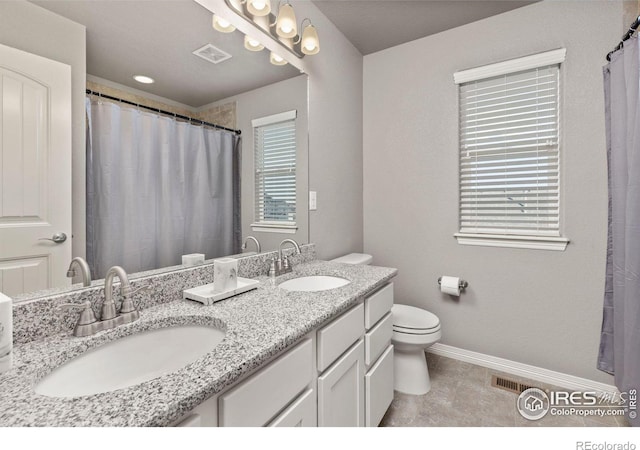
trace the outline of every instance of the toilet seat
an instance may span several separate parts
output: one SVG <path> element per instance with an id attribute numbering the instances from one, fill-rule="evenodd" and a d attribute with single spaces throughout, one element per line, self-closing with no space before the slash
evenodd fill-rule
<path id="1" fill-rule="evenodd" d="M 434 314 L 420 308 L 407 305 L 398 304 L 394 304 L 392 308 L 393 324 L 393 332 L 420 335 L 434 334 L 440 331 L 440 322 L 438 317 Z"/>

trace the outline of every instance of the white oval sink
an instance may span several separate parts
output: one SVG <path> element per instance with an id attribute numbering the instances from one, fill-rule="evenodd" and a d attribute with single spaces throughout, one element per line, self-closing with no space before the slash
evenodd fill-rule
<path id="1" fill-rule="evenodd" d="M 348 285 L 350 281 L 343 278 L 331 276 L 306 276 L 289 280 L 282 283 L 278 286 L 281 288 L 288 291 L 298 291 L 307 292 L 322 291 L 334 289 Z"/>
<path id="2" fill-rule="evenodd" d="M 102 345 L 79 356 L 59 367 L 40 381 L 35 387 L 35 393 L 52 397 L 73 397 L 98 394 L 128 387 L 177 371 L 212 350 L 223 340 L 225 332 L 214 327 L 202 325 L 183 325 L 150 330 L 131 335 Z"/>

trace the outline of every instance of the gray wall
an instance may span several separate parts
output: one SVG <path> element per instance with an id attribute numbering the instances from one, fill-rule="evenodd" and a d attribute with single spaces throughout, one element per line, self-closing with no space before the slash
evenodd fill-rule
<path id="1" fill-rule="evenodd" d="M 622 2 L 541 2 L 364 57 L 364 250 L 374 255 L 374 263 L 399 268 L 395 302 L 421 306 L 440 316 L 443 329 L 442 343 L 610 384 L 613 378 L 595 369 L 599 340 L 605 265 L 607 194 L 602 68 L 605 55 L 619 41 L 623 11 Z M 458 139 L 457 94 L 452 75 L 455 71 L 562 47 L 567 49 L 567 60 L 562 66 L 561 152 L 562 176 L 562 229 L 571 242 L 565 252 L 464 246 L 458 244 L 452 235 L 458 230 Z M 458 299 L 439 293 L 436 279 L 443 274 L 460 276 L 470 281 L 468 291 Z"/>
<path id="2" fill-rule="evenodd" d="M 72 206 L 72 223 L 73 231 L 72 250 L 74 256 L 84 256 L 86 235 L 85 218 L 85 111 L 84 105 L 86 78 L 86 50 L 85 27 L 23 0 L 0 2 L 0 43 L 70 65 L 72 72 L 72 187 L 73 191 Z"/>
<path id="3" fill-rule="evenodd" d="M 212 106 L 236 102 L 237 127 L 242 131 L 242 171 L 241 176 L 242 232 L 243 238 L 249 235 L 257 237 L 264 251 L 276 250 L 283 239 L 290 238 L 294 239 L 300 244 L 309 242 L 308 205 L 308 132 L 307 75 L 300 76 L 215 102 Z M 255 220 L 254 163 L 254 140 L 251 120 L 295 109 L 297 112 L 296 126 L 297 162 L 296 180 L 297 208 L 296 222 L 298 227 L 296 234 L 263 232 L 253 231 L 250 226 Z M 247 251 L 255 251 L 254 245 L 249 243 Z"/>
<path id="4" fill-rule="evenodd" d="M 318 31 L 322 49 L 317 55 L 304 57 L 308 65 L 309 83 L 309 189 L 317 191 L 318 210 L 309 212 L 309 225 L 310 241 L 316 244 L 319 259 L 328 259 L 352 252 L 361 251 L 363 243 L 362 198 L 362 55 L 311 1 L 299 1 L 293 3 L 298 17 L 310 17 Z"/>

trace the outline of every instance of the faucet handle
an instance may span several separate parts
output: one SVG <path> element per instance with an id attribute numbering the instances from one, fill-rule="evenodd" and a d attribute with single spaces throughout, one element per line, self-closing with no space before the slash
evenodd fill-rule
<path id="1" fill-rule="evenodd" d="M 79 304 L 75 303 L 66 303 L 57 305 L 56 309 L 60 310 L 77 309 L 81 309 L 79 318 L 75 326 L 89 325 L 98 322 L 94 312 L 90 301 L 88 300 Z"/>
<path id="2" fill-rule="evenodd" d="M 275 257 L 271 259 L 271 260 L 268 272 L 268 276 L 272 278 L 274 278 L 279 275 L 280 275 L 280 267 L 281 261 Z"/>
<path id="3" fill-rule="evenodd" d="M 123 299 L 120 311 L 120 315 L 132 313 L 138 311 L 132 299 L 133 295 L 139 292 L 145 292 L 151 290 L 151 286 L 145 285 L 133 290 L 123 297 Z"/>
<path id="4" fill-rule="evenodd" d="M 288 256 L 284 256 L 282 262 L 282 273 L 288 273 L 292 271 L 292 268 Z"/>
<path id="5" fill-rule="evenodd" d="M 86 301 L 79 304 L 73 303 L 66 303 L 57 305 L 56 309 L 60 310 L 65 309 L 81 309 L 80 315 L 74 327 L 73 335 L 79 337 L 83 337 L 95 334 L 99 329 L 100 324 L 97 319 L 94 312 L 90 301 Z"/>

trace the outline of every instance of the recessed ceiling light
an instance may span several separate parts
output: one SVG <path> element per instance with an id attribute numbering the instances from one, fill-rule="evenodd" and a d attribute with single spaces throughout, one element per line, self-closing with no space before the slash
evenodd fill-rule
<path id="1" fill-rule="evenodd" d="M 132 78 L 134 78 L 134 80 L 140 83 L 147 84 L 151 84 L 155 82 L 156 81 L 152 78 L 147 76 L 141 75 L 136 75 Z"/>
<path id="2" fill-rule="evenodd" d="M 254 51 L 260 51 L 264 49 L 264 45 L 263 45 L 257 40 L 248 36 L 244 36 L 244 45 L 247 50 Z"/>
<path id="3" fill-rule="evenodd" d="M 271 64 L 280 66 L 288 64 L 286 60 L 280 56 L 272 52 L 271 52 L 270 56 L 270 60 Z"/>

